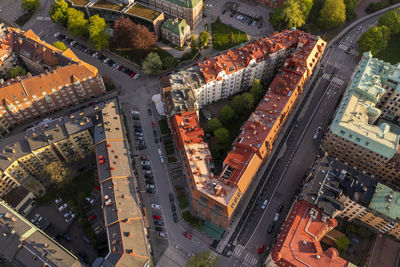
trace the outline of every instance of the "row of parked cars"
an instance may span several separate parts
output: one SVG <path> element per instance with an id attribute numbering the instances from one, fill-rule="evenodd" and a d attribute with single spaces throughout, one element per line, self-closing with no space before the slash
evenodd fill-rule
<path id="1" fill-rule="evenodd" d="M 155 193 L 155 189 L 154 178 L 152 173 L 151 164 L 148 157 L 144 155 L 140 157 L 141 161 L 141 164 L 145 180 L 146 188 L 146 192 L 149 193 L 153 194 Z"/>
<path id="2" fill-rule="evenodd" d="M 135 72 L 132 70 L 120 64 L 116 63 L 116 62 L 100 53 L 89 48 L 84 45 L 80 44 L 76 41 L 70 38 L 66 35 L 60 34 L 62 33 L 57 32 L 54 36 L 68 45 L 73 47 L 91 56 L 113 68 L 125 74 L 134 79 L 138 79 L 140 76 L 140 74 Z"/>
<path id="3" fill-rule="evenodd" d="M 155 228 L 155 229 L 157 236 L 163 237 L 167 237 L 167 235 L 165 231 L 164 230 L 163 225 L 164 225 L 163 221 L 163 217 L 160 215 L 153 215 L 154 224 L 156 225 Z M 160 211 L 161 210 L 161 206 L 158 204 L 154 204 L 154 203 L 150 205 L 152 209 Z"/>
<path id="4" fill-rule="evenodd" d="M 131 110 L 130 112 L 132 120 L 133 120 L 134 132 L 136 140 L 137 146 L 138 144 L 138 149 L 141 150 L 146 149 L 146 143 L 144 137 L 143 129 L 142 125 L 140 121 L 140 112 L 135 110 Z"/>
<path id="5" fill-rule="evenodd" d="M 63 203 L 61 198 L 58 198 L 54 201 L 59 211 L 64 217 L 66 223 L 70 223 L 75 217 L 75 215 L 71 210 L 67 210 L 68 206 L 68 204 L 67 203 Z"/>
<path id="6" fill-rule="evenodd" d="M 230 17 L 235 17 L 235 18 L 243 23 L 247 23 L 249 25 L 253 26 L 257 26 L 257 28 L 261 28 L 262 27 L 262 23 L 260 22 L 257 23 L 257 19 L 256 21 L 254 18 L 244 15 L 240 14 L 236 14 L 236 12 L 232 11 L 230 13 Z M 221 12 L 223 16 L 228 10 L 224 10 Z"/>

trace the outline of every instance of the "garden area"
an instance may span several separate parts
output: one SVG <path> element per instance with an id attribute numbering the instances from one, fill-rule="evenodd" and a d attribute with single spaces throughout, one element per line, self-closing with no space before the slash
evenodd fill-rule
<path id="1" fill-rule="evenodd" d="M 182 217 L 186 222 L 192 226 L 198 228 L 201 232 L 202 227 L 204 223 L 205 222 L 201 219 L 194 216 L 189 212 L 191 211 L 186 211 L 182 213 Z"/>
<path id="2" fill-rule="evenodd" d="M 164 143 L 165 153 L 166 151 L 167 156 L 175 155 L 174 154 L 175 149 L 174 146 L 173 141 L 169 140 L 165 140 Z"/>
<path id="3" fill-rule="evenodd" d="M 167 119 L 162 119 L 158 121 L 159 127 L 162 135 L 170 135 L 171 133 L 171 132 L 168 126 Z"/>
<path id="4" fill-rule="evenodd" d="M 246 42 L 248 41 L 246 33 L 230 26 L 221 22 L 218 16 L 216 21 L 211 24 L 212 34 L 213 47 L 218 51 L 222 51 Z"/>

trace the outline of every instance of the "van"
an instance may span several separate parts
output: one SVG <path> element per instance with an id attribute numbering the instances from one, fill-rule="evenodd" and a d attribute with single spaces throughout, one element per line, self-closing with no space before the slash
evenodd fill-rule
<path id="1" fill-rule="evenodd" d="M 87 244 L 90 244 L 91 242 L 87 237 L 83 235 L 82 238 Z"/>
<path id="2" fill-rule="evenodd" d="M 261 207 L 263 209 L 265 209 L 268 203 L 268 200 L 264 200 L 264 201 Z"/>

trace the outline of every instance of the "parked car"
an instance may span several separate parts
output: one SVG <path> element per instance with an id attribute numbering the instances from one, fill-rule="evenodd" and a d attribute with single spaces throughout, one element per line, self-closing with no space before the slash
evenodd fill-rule
<path id="1" fill-rule="evenodd" d="M 68 211 L 64 214 L 64 218 L 67 218 L 71 216 L 72 212 L 70 209 L 69 211 Z"/>
<path id="2" fill-rule="evenodd" d="M 147 189 L 146 192 L 151 194 L 155 194 L 155 190 L 153 189 Z"/>
<path id="3" fill-rule="evenodd" d="M 257 254 L 261 254 L 262 253 L 264 249 L 264 245 L 260 245 L 257 252 L 259 253 Z"/>
<path id="4" fill-rule="evenodd" d="M 157 153 L 158 151 L 159 156 L 162 156 L 162 152 L 160 148 L 157 148 Z"/>
<path id="5" fill-rule="evenodd" d="M 145 180 L 146 185 L 149 184 L 150 185 L 154 185 L 154 181 L 150 180 Z"/>
<path id="6" fill-rule="evenodd" d="M 144 147 L 146 145 L 144 141 L 139 141 L 137 142 L 139 146 L 143 146 Z"/>
<path id="7" fill-rule="evenodd" d="M 156 232 L 158 236 L 162 237 L 166 237 L 168 235 L 164 232 Z"/>
<path id="8" fill-rule="evenodd" d="M 162 216 L 158 215 L 153 215 L 153 219 L 160 220 L 162 220 Z"/>
<path id="9" fill-rule="evenodd" d="M 320 131 L 321 133 L 322 128 L 320 127 L 318 127 L 313 137 L 313 140 L 316 140 L 318 138 Z"/>
<path id="10" fill-rule="evenodd" d="M 75 217 L 75 214 L 73 213 L 71 213 L 71 216 L 65 219 L 66 223 L 68 223 L 72 221 Z"/>
<path id="11" fill-rule="evenodd" d="M 147 156 L 143 155 L 139 158 L 142 160 L 147 160 Z"/>
<path id="12" fill-rule="evenodd" d="M 144 170 L 143 173 L 146 174 L 152 174 L 152 171 L 150 170 Z"/>
<path id="13" fill-rule="evenodd" d="M 160 205 L 158 204 L 153 203 L 152 205 L 151 203 L 151 208 L 156 209 L 161 209 Z"/>
<path id="14" fill-rule="evenodd" d="M 56 32 L 54 35 L 55 38 L 58 38 L 60 36 L 60 32 Z"/>
<path id="15" fill-rule="evenodd" d="M 63 237 L 66 241 L 71 242 L 72 240 L 72 238 L 65 233 L 64 232 Z"/>
<path id="16" fill-rule="evenodd" d="M 141 136 L 136 136 L 136 140 L 140 141 L 144 141 L 144 138 Z"/>
<path id="17" fill-rule="evenodd" d="M 163 227 L 155 226 L 155 230 L 158 231 L 162 231 L 165 229 L 161 228 Z"/>
<path id="18" fill-rule="evenodd" d="M 84 251 L 80 250 L 78 251 L 78 255 L 84 259 L 88 258 L 87 257 L 87 255 Z"/>
<path id="19" fill-rule="evenodd" d="M 174 213 L 176 211 L 176 207 L 174 203 L 172 203 L 171 205 L 171 209 Z"/>
<path id="20" fill-rule="evenodd" d="M 172 204 L 174 201 L 174 197 L 172 193 L 169 193 L 169 199 Z"/>
<path id="21" fill-rule="evenodd" d="M 284 205 L 285 204 L 280 204 L 277 210 L 278 213 L 282 212 Z"/>
<path id="22" fill-rule="evenodd" d="M 155 189 L 155 185 L 153 184 L 148 184 L 147 183 L 146 188 L 151 189 Z"/>
<path id="23" fill-rule="evenodd" d="M 88 219 L 89 222 L 91 222 L 96 219 L 97 216 L 95 215 L 91 215 Z"/>
<path id="24" fill-rule="evenodd" d="M 151 109 L 148 109 L 148 115 L 151 116 L 152 114 L 152 113 Z"/>
<path id="25" fill-rule="evenodd" d="M 151 170 L 151 167 L 146 165 L 142 165 L 142 169 L 145 170 Z"/>
<path id="26" fill-rule="evenodd" d="M 149 161 L 141 161 L 141 165 L 150 166 L 151 164 L 151 162 Z"/>
<path id="27" fill-rule="evenodd" d="M 157 225 L 164 225 L 164 223 L 163 222 L 158 220 L 154 220 L 154 224 Z"/>
<path id="28" fill-rule="evenodd" d="M 59 211 L 61 212 L 62 211 L 66 208 L 68 207 L 67 203 L 65 203 L 59 207 Z"/>
<path id="29" fill-rule="evenodd" d="M 261 207 L 263 209 L 265 209 L 268 203 L 268 200 L 264 200 L 264 201 Z"/>
<path id="30" fill-rule="evenodd" d="M 163 164 L 164 163 L 164 159 L 162 155 L 160 157 L 160 162 Z"/>
<path id="31" fill-rule="evenodd" d="M 83 234 L 82 239 L 88 244 L 92 243 L 91 242 L 89 238 L 88 238 L 84 235 Z"/>
<path id="32" fill-rule="evenodd" d="M 276 213 L 274 217 L 274 220 L 275 222 L 278 221 L 279 217 L 280 214 L 278 213 Z"/>
<path id="33" fill-rule="evenodd" d="M 94 199 L 90 198 L 91 197 L 86 197 L 85 200 L 89 202 L 89 203 L 93 205 L 94 203 Z"/>
<path id="34" fill-rule="evenodd" d="M 260 195 L 259 195 L 256 201 L 256 205 L 258 206 L 262 203 L 263 197 Z"/>
<path id="35" fill-rule="evenodd" d="M 268 226 L 267 233 L 272 233 L 274 227 L 274 223 L 272 223 Z"/>
<path id="36" fill-rule="evenodd" d="M 144 175 L 144 178 L 147 179 L 152 180 L 153 178 L 153 176 L 149 174 Z"/>
<path id="37" fill-rule="evenodd" d="M 62 199 L 60 197 L 56 199 L 55 199 L 54 203 L 55 201 L 55 204 L 61 203 L 59 202 L 62 202 Z"/>
<path id="38" fill-rule="evenodd" d="M 178 223 L 178 218 L 176 213 L 174 211 L 173 214 L 173 219 L 175 223 Z"/>
<path id="39" fill-rule="evenodd" d="M 36 213 L 31 220 L 32 223 L 34 223 L 41 217 L 39 213 Z"/>
<path id="40" fill-rule="evenodd" d="M 138 136 L 143 136 L 143 133 L 139 131 L 135 131 L 135 135 Z"/>

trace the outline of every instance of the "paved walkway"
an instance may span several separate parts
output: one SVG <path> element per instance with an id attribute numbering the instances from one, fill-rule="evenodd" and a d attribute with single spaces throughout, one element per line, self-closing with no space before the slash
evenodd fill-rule
<path id="1" fill-rule="evenodd" d="M 356 8 L 355 11 L 357 15 L 357 18 L 360 18 L 367 15 L 367 12 L 366 14 L 365 10 L 371 2 L 372 3 L 380 2 L 380 0 L 361 0 L 359 4 Z"/>

